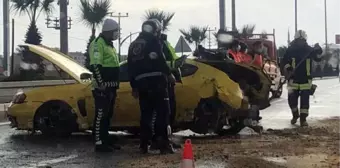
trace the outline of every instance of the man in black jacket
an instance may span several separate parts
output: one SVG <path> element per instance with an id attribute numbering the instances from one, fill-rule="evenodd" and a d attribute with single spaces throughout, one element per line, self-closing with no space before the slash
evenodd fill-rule
<path id="1" fill-rule="evenodd" d="M 295 124 L 300 117 L 300 126 L 308 126 L 306 119 L 309 114 L 309 98 L 311 93 L 312 85 L 312 79 L 311 72 L 312 60 L 319 62 L 323 59 L 318 55 L 322 54 L 322 49 L 317 43 L 313 48 L 308 45 L 306 41 L 307 37 L 306 33 L 302 29 L 296 32 L 294 41 L 291 44 L 287 50 L 283 58 L 283 63 L 286 74 L 286 78 L 288 81 L 288 99 L 289 105 L 291 109 L 293 117 L 290 124 Z M 300 113 L 298 107 L 298 99 L 300 95 Z"/>
<path id="2" fill-rule="evenodd" d="M 157 142 L 162 154 L 174 152 L 169 140 L 167 128 L 169 124 L 169 118 L 170 112 L 168 90 L 167 91 L 168 82 L 175 82 L 174 76 L 171 73 L 171 71 L 167 64 L 164 56 L 160 37 L 161 29 L 161 24 L 156 20 L 148 20 L 142 24 L 142 31 L 134 42 L 130 44 L 128 55 L 128 71 L 130 79 L 130 84 L 133 90 L 132 94 L 135 98 L 139 98 L 139 102 L 141 113 L 141 118 L 140 125 L 141 129 L 140 148 L 142 153 L 148 153 L 148 144 L 152 137 L 152 117 L 155 110 L 156 112 L 156 120 L 155 133 L 157 137 Z"/>

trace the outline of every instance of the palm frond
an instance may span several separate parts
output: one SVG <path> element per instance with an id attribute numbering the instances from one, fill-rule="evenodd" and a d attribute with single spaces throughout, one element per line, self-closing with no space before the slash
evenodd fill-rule
<path id="1" fill-rule="evenodd" d="M 199 44 L 207 38 L 207 34 L 206 33 L 208 29 L 208 26 L 204 27 L 194 26 L 190 26 L 189 30 L 187 31 L 183 29 L 180 29 L 180 31 L 183 35 L 186 40 L 190 43 L 196 42 L 194 43 Z"/>
<path id="2" fill-rule="evenodd" d="M 194 42 L 193 41 L 191 37 L 190 32 L 187 31 L 183 29 L 178 30 L 180 31 L 186 40 L 190 43 Z"/>
<path id="3" fill-rule="evenodd" d="M 15 11 L 14 12 L 19 14 L 20 15 L 24 14 L 25 12 L 28 15 L 30 20 L 31 20 L 31 16 L 29 12 L 28 11 L 29 6 L 28 4 L 28 0 L 11 0 L 11 10 Z"/>
<path id="4" fill-rule="evenodd" d="M 156 9 L 149 9 L 151 10 L 147 10 L 146 13 L 144 17 L 144 21 L 151 19 L 156 19 L 160 22 L 161 22 L 163 27 L 163 31 L 167 31 L 170 25 L 170 23 L 173 18 L 175 14 L 175 13 L 166 12 Z"/>
<path id="5" fill-rule="evenodd" d="M 91 28 L 95 27 L 99 25 L 104 22 L 105 17 L 109 15 L 109 13 L 111 5 L 111 1 L 109 0 L 96 0 L 93 2 L 92 3 L 88 0 L 80 0 L 81 3 L 80 8 L 81 13 L 80 15 L 80 19 L 86 26 Z"/>
<path id="6" fill-rule="evenodd" d="M 266 39 L 268 39 L 268 36 L 266 31 L 264 29 L 261 34 L 261 38 Z"/>
<path id="7" fill-rule="evenodd" d="M 40 3 L 40 9 L 39 13 L 36 17 L 36 19 L 38 19 L 42 11 L 43 12 L 48 16 L 53 12 L 55 8 L 54 7 L 53 2 L 54 4 L 55 0 L 42 0 Z"/>
<path id="8" fill-rule="evenodd" d="M 247 24 L 248 25 L 244 25 L 241 29 L 240 31 L 239 29 L 239 35 L 244 38 L 248 38 L 251 37 L 255 30 L 256 25 L 255 27 L 255 25 Z"/>

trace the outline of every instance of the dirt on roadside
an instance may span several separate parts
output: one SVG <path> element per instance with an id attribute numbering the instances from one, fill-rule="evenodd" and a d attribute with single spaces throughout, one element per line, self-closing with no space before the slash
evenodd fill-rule
<path id="1" fill-rule="evenodd" d="M 340 131 L 339 127 L 340 122 L 340 118 L 333 118 L 324 120 L 312 124 L 307 128 L 302 128 L 298 127 L 293 129 L 275 130 L 267 130 L 262 135 L 245 137 L 208 139 L 192 139 L 194 154 L 196 168 L 201 168 L 205 167 L 214 168 L 265 168 L 310 168 L 314 167 L 319 168 L 336 168 L 340 167 L 339 152 Z M 155 167 L 160 168 L 167 167 L 171 168 L 174 167 L 178 168 L 180 164 L 182 151 L 178 151 L 176 154 L 168 155 L 151 154 L 146 156 L 138 154 L 137 150 L 134 149 L 135 152 L 130 154 L 134 159 L 121 161 L 116 167 Z M 135 146 L 129 148 L 136 148 Z"/>

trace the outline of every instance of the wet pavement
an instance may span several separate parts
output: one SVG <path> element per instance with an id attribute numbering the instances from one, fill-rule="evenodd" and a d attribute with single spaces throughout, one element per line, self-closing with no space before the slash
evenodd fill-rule
<path id="1" fill-rule="evenodd" d="M 77 134 L 67 139 L 60 139 L 46 138 L 40 135 L 30 135 L 25 131 L 18 131 L 10 129 L 8 125 L 2 125 L 0 128 L 0 167 L 9 168 L 25 168 L 46 167 L 50 166 L 54 168 L 96 168 L 117 167 L 117 162 L 124 160 L 133 160 L 132 155 L 138 152 L 137 148 L 138 140 L 126 137 L 114 138 L 119 144 L 123 145 L 123 149 L 119 152 L 111 154 L 94 154 L 91 142 L 91 138 L 90 134 Z M 310 120 L 317 120 L 335 116 L 340 116 L 340 84 L 339 79 L 330 79 L 316 80 L 313 82 L 319 86 L 314 97 L 311 97 L 311 101 Z M 291 116 L 287 103 L 287 93 L 286 89 L 281 98 L 273 101 L 272 106 L 261 112 L 262 118 L 262 124 L 265 129 L 272 128 L 272 129 L 293 128 L 289 123 Z M 201 163 L 199 167 L 206 167 L 202 165 L 209 167 L 213 167 L 210 165 L 216 165 L 212 160 L 198 160 L 196 164 Z M 168 157 L 175 157 L 180 159 L 180 152 L 175 153 L 177 154 Z M 173 167 L 179 167 L 176 165 L 168 166 Z M 151 158 L 155 163 L 155 158 Z"/>
<path id="2" fill-rule="evenodd" d="M 320 80 L 315 80 L 312 82 L 318 86 L 316 91 L 314 95 L 310 97 L 310 108 L 308 120 L 314 120 L 323 119 L 336 116 L 340 116 L 340 83 L 338 78 L 330 78 L 326 79 Z M 273 100 L 271 107 L 270 107 L 260 112 L 263 118 L 261 122 L 264 128 L 280 129 L 287 128 L 291 128 L 295 127 L 291 125 L 290 126 L 291 112 L 288 106 L 288 99 L 287 101 L 288 94 L 287 89 L 284 88 L 283 93 L 280 99 Z"/>

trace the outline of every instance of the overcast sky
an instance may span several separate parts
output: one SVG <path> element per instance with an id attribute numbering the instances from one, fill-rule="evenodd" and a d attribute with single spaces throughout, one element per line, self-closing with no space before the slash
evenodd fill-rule
<path id="1" fill-rule="evenodd" d="M 218 0 L 112 0 L 112 10 L 115 12 L 129 13 L 129 17 L 121 19 L 123 38 L 131 32 L 139 31 L 143 16 L 148 9 L 157 8 L 169 12 L 176 12 L 168 32 L 168 38 L 171 43 L 175 45 L 180 35 L 179 29 L 183 28 L 187 29 L 191 25 L 199 25 L 203 26 L 208 25 L 213 28 L 219 26 Z M 256 24 L 256 32 L 260 33 L 264 30 L 271 33 L 274 28 L 276 31 L 276 41 L 278 45 L 286 45 L 287 41 L 287 33 L 289 28 L 291 34 L 291 38 L 293 37 L 294 25 L 294 0 L 236 0 L 236 22 L 238 29 L 247 24 Z M 304 29 L 308 35 L 308 43 L 314 43 L 318 42 L 321 44 L 325 43 L 324 10 L 323 0 L 298 0 L 298 25 L 299 29 Z M 69 11 L 69 15 L 74 20 L 72 28 L 69 32 L 69 51 L 84 51 L 91 31 L 80 22 L 79 13 L 79 0 L 70 0 Z M 327 0 L 328 5 L 328 39 L 329 43 L 335 43 L 335 34 L 340 34 L 340 0 Z M 39 18 L 38 26 L 43 35 L 43 44 L 53 47 L 59 47 L 59 31 L 46 28 L 45 21 L 46 15 Z M 15 20 L 15 45 L 23 42 L 24 36 L 28 26 L 28 17 L 15 15 L 12 11 L 11 15 Z M 231 7 L 230 9 L 231 0 L 226 0 L 226 21 L 227 27 L 231 27 Z M 1 55 L 3 50 L 3 20 L 1 11 L 0 18 L 0 41 L 0 49 Z M 126 53 L 128 42 L 123 47 L 122 54 Z M 58 16 L 59 10 L 57 4 L 54 16 Z M 0 3 L 0 8 L 2 12 L 2 3 Z"/>

